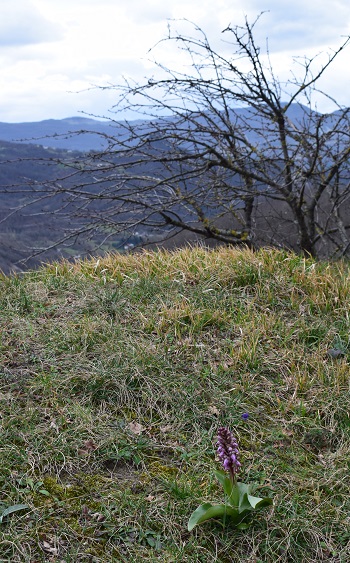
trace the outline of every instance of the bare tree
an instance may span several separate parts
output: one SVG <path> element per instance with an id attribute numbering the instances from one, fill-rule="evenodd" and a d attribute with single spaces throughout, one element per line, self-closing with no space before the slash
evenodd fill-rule
<path id="1" fill-rule="evenodd" d="M 350 239 L 349 209 L 350 186 L 350 136 L 349 108 L 343 108 L 323 92 L 334 105 L 334 113 L 322 114 L 315 110 L 314 97 L 323 93 L 318 90 L 319 81 L 338 55 L 349 44 L 349 38 L 321 64 L 317 58 L 298 60 L 299 78 L 293 72 L 289 81 L 282 83 L 274 73 L 268 51 L 262 52 L 255 42 L 254 33 L 259 18 L 251 25 L 247 20 L 243 26 L 228 27 L 222 32 L 224 40 L 222 53 L 212 46 L 203 30 L 193 24 L 193 34 L 189 36 L 170 30 L 165 42 L 175 42 L 182 53 L 190 58 L 190 72 L 176 70 L 157 64 L 163 76 L 136 85 L 128 81 L 122 86 L 107 86 L 116 90 L 117 104 L 113 109 L 111 134 L 105 136 L 106 149 L 65 163 L 65 172 L 60 180 L 32 186 L 39 197 L 62 196 L 70 214 L 74 205 L 75 222 L 65 233 L 66 240 L 81 233 L 85 236 L 99 232 L 103 240 L 114 238 L 122 234 L 135 242 L 161 241 L 181 233 L 231 244 L 244 244 L 253 247 L 266 244 L 292 248 L 314 256 L 341 256 L 349 253 Z M 132 110 L 139 119 L 126 121 L 117 117 Z M 57 213 L 65 211 L 61 205 Z"/>

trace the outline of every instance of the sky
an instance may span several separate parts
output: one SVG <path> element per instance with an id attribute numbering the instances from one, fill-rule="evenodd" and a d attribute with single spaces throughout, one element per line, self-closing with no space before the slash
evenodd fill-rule
<path id="1" fill-rule="evenodd" d="M 227 50 L 221 31 L 229 25 L 243 25 L 245 16 L 252 22 L 260 12 L 265 12 L 259 21 L 255 37 L 258 44 L 264 47 L 268 38 L 270 56 L 278 77 L 285 78 L 290 71 L 292 58 L 304 56 L 310 57 L 336 49 L 350 33 L 350 4 L 347 0 L 233 0 L 97 0 L 0 0 L 0 122 L 38 121 L 51 118 L 56 119 L 86 114 L 107 118 L 116 100 L 116 90 L 97 87 L 123 83 L 123 76 L 141 83 L 157 72 L 152 57 L 173 66 L 181 63 L 181 54 L 163 43 L 157 50 L 149 52 L 150 48 L 167 35 L 167 25 L 189 32 L 188 23 L 174 20 L 188 19 L 200 25 L 217 49 Z M 321 83 L 322 88 L 344 105 L 350 105 L 350 45 L 336 60 Z M 331 111 L 330 101 L 319 101 L 319 111 Z"/>

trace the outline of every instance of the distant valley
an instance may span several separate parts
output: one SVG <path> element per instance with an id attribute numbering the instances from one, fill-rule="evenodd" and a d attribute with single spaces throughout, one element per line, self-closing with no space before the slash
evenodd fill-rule
<path id="1" fill-rule="evenodd" d="M 38 122 L 12 123 L 0 123 L 0 269 L 6 273 L 35 267 L 42 261 L 50 261 L 64 257 L 69 258 L 120 249 L 129 248 L 134 244 L 153 243 L 147 232 L 140 227 L 137 241 L 120 235 L 114 238 L 104 239 L 90 232 L 83 240 L 75 240 L 73 246 L 64 241 L 66 234 L 73 225 L 73 220 L 58 212 L 63 200 L 53 199 L 38 196 L 34 202 L 30 186 L 40 186 L 40 182 L 50 181 L 67 175 L 66 163 L 68 159 L 82 160 L 88 151 L 103 152 L 112 138 L 118 146 L 118 139 L 125 138 L 124 122 L 101 120 L 77 116 L 60 120 L 51 119 Z M 249 138 L 252 143 L 260 143 L 264 135 L 256 135 L 253 131 L 266 131 L 266 124 L 256 118 L 249 108 L 239 108 L 232 111 L 232 120 L 241 119 L 253 124 Z M 293 123 L 302 122 L 309 110 L 297 104 L 292 104 L 288 110 L 287 115 Z M 325 131 L 330 130 L 337 119 L 338 112 L 325 116 L 322 125 Z M 148 122 L 141 122 L 145 125 L 143 133 L 148 134 Z M 151 163 L 147 170 L 157 174 Z M 192 150 L 184 142 L 183 150 Z M 156 150 L 166 150 L 163 145 L 159 145 Z M 43 248 L 50 248 L 42 254 L 38 251 Z M 32 203 L 28 207 L 29 195 Z M 56 244 L 59 239 L 62 243 Z"/>
<path id="2" fill-rule="evenodd" d="M 31 143 L 0 141 L 0 270 L 5 273 L 20 271 L 35 267 L 41 263 L 61 259 L 91 255 L 98 246 L 98 253 L 124 248 L 123 237 L 119 236 L 102 243 L 102 239 L 94 234 L 83 240 L 74 240 L 73 244 L 63 240 L 69 230 L 74 224 L 73 219 L 68 220 L 65 214 L 59 212 L 64 197 L 48 198 L 39 193 L 33 196 L 30 185 L 41 187 L 39 183 L 67 176 L 67 171 L 63 163 L 70 158 L 78 159 L 83 157 L 84 153 L 76 150 L 74 146 L 86 146 L 86 150 L 93 148 L 98 151 L 98 135 L 92 135 L 89 140 L 85 135 L 68 137 L 46 137 L 53 123 L 49 121 L 50 128 L 35 123 L 31 129 L 27 123 L 23 129 L 14 127 L 3 128 L 1 135 L 5 136 L 4 129 L 10 137 L 22 132 L 28 135 L 30 131 L 39 137 L 40 130 L 46 136 L 40 140 L 46 145 L 38 144 L 39 138 L 33 139 Z M 73 120 L 64 120 L 59 129 L 62 135 L 68 135 L 68 121 L 71 128 Z M 70 148 L 52 148 L 47 145 L 56 143 L 67 144 Z M 38 252 L 41 248 L 52 247 L 44 252 Z M 124 244 L 130 245 L 129 238 Z M 59 240 L 63 241 L 56 245 Z"/>

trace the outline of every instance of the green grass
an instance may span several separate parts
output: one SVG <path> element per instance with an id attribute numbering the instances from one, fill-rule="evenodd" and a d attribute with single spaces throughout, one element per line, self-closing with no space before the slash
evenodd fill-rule
<path id="1" fill-rule="evenodd" d="M 0 507 L 24 502 L 30 509 L 13 514 L 1 526 L 0 561 L 23 562 L 140 562 L 147 561 L 200 563 L 261 562 L 347 562 L 350 558 L 350 505 L 349 482 L 350 458 L 350 317 L 350 269 L 348 263 L 319 263 L 283 252 L 265 249 L 256 253 L 225 248 L 213 251 L 201 249 L 107 257 L 98 261 L 54 264 L 23 276 L 0 278 Z M 209 522 L 187 533 L 187 521 L 192 511 L 205 500 L 222 502 L 222 493 L 212 474 L 220 466 L 215 458 L 216 431 L 220 425 L 228 425 L 238 437 L 243 465 L 242 479 L 256 483 L 258 496 L 272 495 L 275 505 L 255 515 L 248 530 L 223 529 L 217 522 Z M 345 353 L 337 359 L 330 358 L 326 350 L 336 347 Z M 250 412 L 248 421 L 241 420 L 242 412 Z"/>

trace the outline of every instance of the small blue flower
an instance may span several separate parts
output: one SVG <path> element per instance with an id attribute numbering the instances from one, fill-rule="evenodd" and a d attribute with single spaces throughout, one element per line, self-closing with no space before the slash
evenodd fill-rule
<path id="1" fill-rule="evenodd" d="M 241 417 L 243 420 L 247 420 L 249 418 L 249 414 L 250 413 L 246 412 L 242 414 Z"/>

